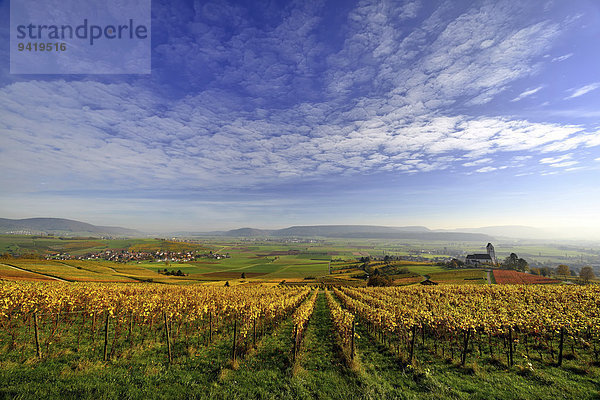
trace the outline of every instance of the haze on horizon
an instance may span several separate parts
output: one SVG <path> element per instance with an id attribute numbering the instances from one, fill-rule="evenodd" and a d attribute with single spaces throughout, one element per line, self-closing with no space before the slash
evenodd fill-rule
<path id="1" fill-rule="evenodd" d="M 148 75 L 9 75 L 9 1 L 0 0 L 0 216 L 6 218 L 53 217 L 74 219 L 100 225 L 116 225 L 148 231 L 205 231 L 245 227 L 280 228 L 293 225 L 358 224 L 394 226 L 421 225 L 434 229 L 511 225 L 527 225 L 594 240 L 600 239 L 600 123 L 600 50 L 600 3 L 590 0 L 527 2 L 512 0 L 466 1 L 292 1 L 279 4 L 215 1 L 152 1 L 152 73 Z"/>

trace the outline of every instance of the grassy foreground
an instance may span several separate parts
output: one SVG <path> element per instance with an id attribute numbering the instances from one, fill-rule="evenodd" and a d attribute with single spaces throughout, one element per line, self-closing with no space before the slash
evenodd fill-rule
<path id="1" fill-rule="evenodd" d="M 345 365 L 336 341 L 330 314 L 323 294 L 319 294 L 314 313 L 309 323 L 296 361 L 291 358 L 292 320 L 288 319 L 262 338 L 244 358 L 235 362 L 230 361 L 230 332 L 224 331 L 210 344 L 203 343 L 175 360 L 174 365 L 169 365 L 156 341 L 148 341 L 145 348 L 133 348 L 123 357 L 108 362 L 92 361 L 70 351 L 39 361 L 32 357 L 20 362 L 0 353 L 0 398 L 38 399 L 43 398 L 123 398 L 140 399 L 145 398 L 252 399 L 256 398 L 269 399 L 474 399 L 591 399 L 600 398 L 600 368 L 590 364 L 580 366 L 567 360 L 562 369 L 549 364 L 537 364 L 531 368 L 525 365 L 517 365 L 509 369 L 503 362 L 468 362 L 464 368 L 453 362 L 439 359 L 426 352 L 419 352 L 414 366 L 408 366 L 361 324 L 357 325 L 357 361 L 351 368 Z"/>

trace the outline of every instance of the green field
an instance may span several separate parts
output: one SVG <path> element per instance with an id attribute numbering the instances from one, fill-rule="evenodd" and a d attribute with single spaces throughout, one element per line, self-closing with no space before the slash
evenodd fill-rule
<path id="1" fill-rule="evenodd" d="M 25 270 L 17 273 L 15 268 L 3 267 L 0 271 L 0 279 L 17 279 L 19 274 L 25 279 L 41 279 L 56 278 L 71 281 L 149 281 L 165 283 L 221 282 L 228 281 L 232 284 L 263 282 L 291 282 L 365 285 L 366 277 L 359 260 L 363 257 L 410 256 L 423 262 L 393 261 L 390 265 L 405 268 L 413 275 L 399 274 L 395 271 L 387 271 L 397 284 L 415 284 L 426 278 L 448 283 L 485 283 L 487 279 L 461 271 L 452 271 L 436 265 L 430 260 L 483 251 L 483 243 L 422 242 L 413 240 L 333 239 L 295 243 L 284 240 L 215 238 L 205 238 L 187 242 L 158 239 L 124 239 L 70 238 L 0 235 L 0 254 L 11 254 L 16 256 L 3 262 Z M 566 244 L 512 243 L 498 243 L 496 247 L 499 260 L 513 251 L 533 264 L 554 267 L 560 263 L 567 263 L 573 267 L 600 262 L 600 248 Z M 19 256 L 30 258 L 66 253 L 76 257 L 91 253 L 99 253 L 107 250 L 156 252 L 161 251 L 195 251 L 201 253 L 227 254 L 230 258 L 214 259 L 206 258 L 188 262 L 130 262 L 126 264 L 103 261 L 56 260 L 26 260 Z M 382 261 L 370 261 L 371 270 L 390 267 Z M 169 271 L 181 271 L 185 276 L 163 275 L 165 267 Z M 327 272 L 331 261 L 332 275 Z"/>
<path id="2" fill-rule="evenodd" d="M 355 281 L 354 285 L 365 285 L 364 271 L 356 268 L 349 268 L 340 273 L 328 274 L 328 263 L 321 260 L 298 259 L 293 256 L 279 256 L 278 260 L 250 257 L 228 259 L 216 262 L 158 263 L 118 263 L 106 261 L 9 259 L 0 262 L 0 278 L 9 280 L 30 279 L 46 280 L 51 278 L 76 282 L 137 282 L 182 283 L 225 281 L 263 282 L 296 281 L 317 283 L 321 282 L 332 283 L 344 281 Z M 410 283 L 417 283 L 428 277 L 434 281 L 442 283 L 485 283 L 485 272 L 481 270 L 450 270 L 434 265 L 407 265 L 401 264 L 396 267 L 409 273 L 391 274 L 392 278 L 401 280 L 405 278 L 420 277 Z M 161 274 L 165 268 L 170 271 L 180 270 L 185 276 L 174 276 Z"/>
<path id="3" fill-rule="evenodd" d="M 467 270 L 448 271 L 444 271 L 436 272 L 429 274 L 430 280 L 440 283 L 449 284 L 487 284 L 487 275 L 485 271 L 480 269 L 465 269 Z"/>

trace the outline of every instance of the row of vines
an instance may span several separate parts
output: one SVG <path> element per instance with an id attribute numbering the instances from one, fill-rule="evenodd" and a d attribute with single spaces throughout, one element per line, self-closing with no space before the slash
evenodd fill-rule
<path id="1" fill-rule="evenodd" d="M 11 354 L 16 361 L 34 356 L 44 358 L 76 353 L 83 357 L 108 359 L 130 357 L 133 351 L 150 351 L 161 357 L 167 356 L 170 363 L 175 358 L 188 355 L 195 349 L 211 344 L 214 340 L 227 341 L 233 359 L 246 353 L 262 335 L 270 331 L 295 310 L 303 310 L 297 319 L 309 319 L 306 315 L 313 308 L 299 307 L 309 297 L 309 288 L 219 287 L 198 286 L 190 287 L 176 287 L 141 284 L 79 284 L 13 282 L 0 284 L 0 352 Z M 314 295 L 311 303 L 314 308 Z"/>
<path id="2" fill-rule="evenodd" d="M 216 342 L 225 343 L 232 359 L 245 354 L 265 335 L 290 316 L 293 326 L 290 351 L 295 358 L 319 294 L 306 287 L 181 287 L 140 284 L 78 284 L 13 282 L 0 284 L 0 352 L 15 361 L 23 361 L 32 357 L 45 358 L 76 354 L 83 358 L 107 360 L 132 357 L 136 352 L 150 352 L 152 356 L 172 360 L 193 356 L 194 350 Z M 373 335 L 408 362 L 433 355 L 464 363 L 470 358 L 505 361 L 510 366 L 519 358 L 525 364 L 534 359 L 562 365 L 564 358 L 598 363 L 600 356 L 600 287 L 535 286 L 447 286 L 443 287 L 379 288 L 335 288 L 325 293 L 331 316 L 344 355 L 350 363 L 355 354 L 355 321 L 366 325 Z"/>
<path id="3" fill-rule="evenodd" d="M 379 339 L 409 362 L 413 362 L 419 351 L 452 359 L 460 356 L 460 362 L 464 365 L 468 357 L 506 360 L 507 365 L 513 365 L 515 358 L 520 357 L 525 365 L 533 358 L 562 365 L 564 358 L 581 359 L 598 363 L 600 353 L 600 287 L 534 286 L 492 286 L 478 287 L 462 286 L 403 288 L 347 288 L 334 289 L 335 294 L 345 308 L 360 318 Z"/>

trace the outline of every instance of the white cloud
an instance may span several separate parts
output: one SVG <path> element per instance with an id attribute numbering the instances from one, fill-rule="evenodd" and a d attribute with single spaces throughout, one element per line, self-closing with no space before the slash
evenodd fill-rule
<path id="1" fill-rule="evenodd" d="M 482 173 L 491 172 L 497 170 L 497 168 L 488 166 L 489 167 L 484 167 L 477 170 L 474 172 Z"/>
<path id="2" fill-rule="evenodd" d="M 565 100 L 574 98 L 579 97 L 597 89 L 600 88 L 600 82 L 596 82 L 579 88 L 572 89 L 569 91 L 573 92 L 571 95 L 564 98 Z"/>
<path id="3" fill-rule="evenodd" d="M 510 101 L 512 102 L 516 102 L 521 100 L 526 97 L 530 96 L 538 92 L 544 88 L 544 86 L 539 86 L 539 87 L 532 89 L 527 90 L 523 92 L 515 98 Z"/>
<path id="4" fill-rule="evenodd" d="M 454 165 L 473 167 L 493 162 L 492 154 L 549 151 L 547 147 L 572 142 L 569 146 L 589 146 L 598 135 L 584 132 L 581 127 L 498 118 L 475 118 L 464 115 L 448 117 L 431 114 L 413 114 L 412 120 L 396 109 L 373 116 L 370 111 L 358 113 L 351 118 L 331 112 L 326 104 L 305 104 L 285 110 L 253 113 L 213 109 L 220 106 L 220 93 L 205 93 L 166 105 L 150 93 L 130 85 L 107 85 L 91 82 L 20 82 L 0 89 L 0 133 L 3 137 L 3 154 L 0 165 L 7 173 L 3 179 L 11 179 L 22 187 L 32 187 L 43 181 L 57 189 L 71 186 L 128 187 L 134 182 L 137 187 L 201 187 L 220 183 L 236 187 L 271 182 L 327 176 L 333 174 L 356 174 L 377 171 L 396 171 L 411 173 L 446 169 Z M 546 158 L 542 163 L 557 164 L 567 159 Z M 525 162 L 531 154 L 514 157 L 514 162 Z M 131 102 L 133 92 L 138 92 L 138 100 Z M 478 171 L 489 172 L 486 166 Z M 34 164 L 22 160 L 37 160 Z"/>
<path id="5" fill-rule="evenodd" d="M 182 76 L 190 78 L 190 85 L 197 85 L 197 65 L 203 65 L 217 76 L 210 88 L 173 99 L 165 99 L 142 84 L 106 84 L 90 81 L 37 81 L 12 83 L 0 89 L 0 133 L 3 138 L 0 165 L 6 173 L 2 177 L 24 188 L 36 187 L 42 181 L 55 188 L 91 185 L 101 187 L 175 187 L 223 185 L 241 187 L 339 174 L 357 174 L 385 171 L 412 173 L 447 169 L 454 166 L 477 167 L 494 162 L 500 155 L 520 153 L 507 162 L 512 168 L 536 155 L 599 145 L 599 135 L 576 125 L 540 122 L 497 116 L 470 116 L 468 106 L 489 103 L 513 82 L 537 71 L 536 57 L 546 52 L 560 33 L 560 25 L 541 19 L 516 19 L 513 4 L 499 1 L 457 10 L 449 3 L 432 11 L 421 9 L 421 2 L 399 4 L 363 1 L 349 14 L 348 34 L 339 51 L 326 57 L 313 35 L 320 9 L 303 8 L 286 16 L 270 30 L 261 31 L 241 24 L 226 41 L 199 22 L 190 27 L 188 36 L 157 49 L 166 59 L 190 55 Z M 310 77 L 324 86 L 314 98 L 304 98 L 306 81 L 296 82 L 293 77 Z M 228 15 L 233 21 L 243 22 L 236 7 L 211 8 L 209 15 Z M 430 14 L 411 32 L 397 21 L 415 18 L 421 12 Z M 272 98 L 289 100 L 295 93 L 301 97 L 292 105 L 268 102 Z M 542 86 L 521 92 L 516 101 L 539 92 Z M 321 62 L 325 71 L 317 75 L 310 65 Z M 476 171 L 489 173 L 497 167 L 485 166 Z M 242 87 L 243 95 L 230 88 Z M 561 164 L 562 159 L 544 164 Z"/>
<path id="6" fill-rule="evenodd" d="M 552 59 L 552 62 L 559 62 L 564 61 L 573 56 L 573 53 L 569 53 L 562 56 L 556 57 Z"/>
<path id="7" fill-rule="evenodd" d="M 540 160 L 540 163 L 545 164 L 549 164 L 558 163 L 563 161 L 572 159 L 573 154 L 567 154 L 560 156 L 556 157 L 552 157 L 544 158 Z"/>
<path id="8" fill-rule="evenodd" d="M 545 146 L 542 150 L 544 152 L 549 152 L 570 151 L 576 149 L 580 147 L 591 147 L 600 146 L 600 131 L 595 133 L 582 133 L 566 139 L 562 141 L 557 141 L 549 144 Z"/>
<path id="9" fill-rule="evenodd" d="M 549 165 L 550 167 L 557 168 L 561 168 L 570 167 L 579 163 L 576 161 L 566 161 L 564 162 L 554 163 Z"/>
<path id="10" fill-rule="evenodd" d="M 476 166 L 482 164 L 489 163 L 493 160 L 490 158 L 484 158 L 482 159 L 481 159 L 469 162 L 462 164 L 463 166 L 468 167 Z"/>
<path id="11" fill-rule="evenodd" d="M 420 26 L 407 33 L 405 27 L 395 22 L 395 3 L 364 2 L 350 16 L 350 34 L 341 51 L 328 59 L 334 72 L 327 75 L 331 93 L 344 96 L 353 94 L 370 86 L 376 89 L 390 87 L 388 103 L 396 109 L 405 105 L 413 107 L 422 106 L 428 111 L 462 101 L 469 105 L 481 105 L 489 102 L 498 94 L 505 90 L 510 82 L 533 73 L 539 68 L 533 60 L 549 48 L 560 33 L 560 25 L 539 19 L 523 19 L 513 17 L 522 7 L 513 3 L 500 1 L 466 9 L 453 7 L 447 4 L 432 10 Z M 358 81 L 356 71 L 364 71 Z M 458 15 L 448 22 L 447 15 Z M 385 52 L 381 51 L 381 44 L 385 43 Z"/>

